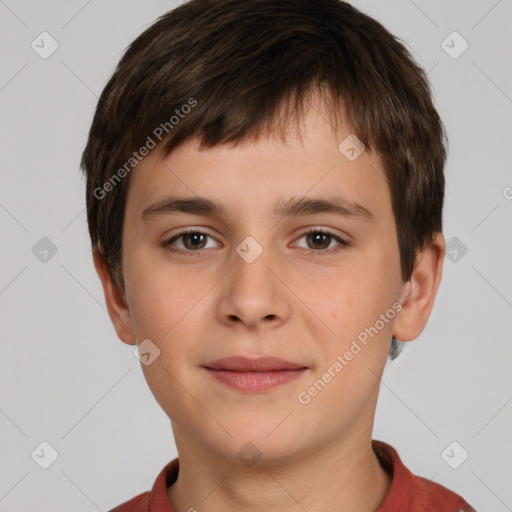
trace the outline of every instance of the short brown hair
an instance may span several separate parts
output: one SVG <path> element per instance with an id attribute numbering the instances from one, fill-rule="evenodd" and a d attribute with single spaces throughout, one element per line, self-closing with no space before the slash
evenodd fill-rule
<path id="1" fill-rule="evenodd" d="M 442 213 L 444 193 L 444 167 L 447 141 L 443 125 L 433 103 L 427 76 L 402 43 L 378 22 L 346 2 L 333 0 L 190 0 L 162 16 L 131 43 L 104 89 L 98 103 L 81 163 L 87 180 L 86 193 L 88 225 L 93 248 L 100 247 L 114 281 L 124 293 L 121 254 L 122 229 L 130 170 L 127 166 L 138 148 L 157 138 L 165 156 L 185 141 L 197 137 L 203 147 L 242 142 L 266 134 L 284 137 L 284 128 L 290 120 L 302 120 L 305 106 L 315 93 L 321 92 L 336 128 L 342 121 L 367 148 L 380 154 L 391 195 L 400 252 L 402 280 L 409 281 L 418 252 L 433 241 L 435 234 L 442 231 Z M 393 338 L 391 356 L 396 355 L 396 344 Z"/>

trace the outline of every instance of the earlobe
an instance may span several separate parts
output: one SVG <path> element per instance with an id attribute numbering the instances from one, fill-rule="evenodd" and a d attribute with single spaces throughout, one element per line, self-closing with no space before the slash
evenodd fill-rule
<path id="1" fill-rule="evenodd" d="M 135 339 L 130 312 L 125 299 L 121 291 L 110 275 L 108 264 L 103 256 L 96 245 L 93 249 L 93 259 L 96 270 L 102 284 L 106 304 L 109 316 L 120 340 L 127 344 L 135 345 Z"/>
<path id="2" fill-rule="evenodd" d="M 433 243 L 417 255 L 415 266 L 410 279 L 404 286 L 401 299 L 402 309 L 396 318 L 393 335 L 398 341 L 409 341 L 418 337 L 424 329 L 430 315 L 441 279 L 445 250 L 445 241 L 442 234 L 438 232 Z"/>

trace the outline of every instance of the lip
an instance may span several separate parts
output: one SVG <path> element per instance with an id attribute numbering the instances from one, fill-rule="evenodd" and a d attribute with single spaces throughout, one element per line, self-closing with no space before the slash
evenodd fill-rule
<path id="1" fill-rule="evenodd" d="M 298 378 L 303 375 L 309 368 L 299 364 L 279 358 L 273 357 L 263 357 L 255 359 L 251 359 L 244 357 L 235 356 L 220 359 L 216 361 L 204 365 L 204 367 L 215 379 L 228 386 L 237 390 L 249 392 L 261 392 L 276 388 Z"/>
<path id="2" fill-rule="evenodd" d="M 281 370 L 296 370 L 306 368 L 304 365 L 298 364 L 281 358 L 273 357 L 263 357 L 252 359 L 241 356 L 234 356 L 230 357 L 226 357 L 204 365 L 207 368 L 215 370 L 226 370 L 244 372 L 263 372 Z"/>

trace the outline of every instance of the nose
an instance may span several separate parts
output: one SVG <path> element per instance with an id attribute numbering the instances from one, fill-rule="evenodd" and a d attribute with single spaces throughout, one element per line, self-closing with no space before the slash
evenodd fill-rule
<path id="1" fill-rule="evenodd" d="M 275 252 L 268 248 L 264 248 L 253 239 L 239 245 L 229 261 L 230 271 L 223 281 L 218 302 L 217 312 L 221 322 L 231 326 L 238 323 L 248 329 L 276 327 L 285 322 L 290 313 L 290 296 L 284 283 L 286 279 L 283 268 Z"/>

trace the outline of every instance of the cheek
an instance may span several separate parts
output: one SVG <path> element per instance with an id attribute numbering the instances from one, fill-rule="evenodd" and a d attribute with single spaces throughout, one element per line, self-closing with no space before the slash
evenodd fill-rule
<path id="1" fill-rule="evenodd" d="M 379 377 L 386 362 L 392 333 L 392 328 L 396 312 L 392 308 L 393 301 L 390 293 L 386 291 L 388 283 L 384 281 L 376 282 L 374 272 L 354 272 L 348 277 L 330 285 L 322 299 L 319 295 L 311 298 L 324 309 L 317 314 L 327 319 L 329 327 L 334 333 L 316 338 L 322 356 L 309 385 L 312 387 L 301 390 L 308 394 L 311 390 L 311 409 L 330 410 L 330 419 L 337 424 L 347 422 L 361 414 L 363 410 L 377 396 Z"/>
<path id="2" fill-rule="evenodd" d="M 366 358 L 380 358 L 387 349 L 386 344 L 391 338 L 395 314 L 392 306 L 398 297 L 398 264 L 395 270 L 387 264 L 385 255 L 367 258 L 361 258 L 359 263 L 346 268 L 340 268 L 336 272 L 317 281 L 315 287 L 311 282 L 306 286 L 309 290 L 307 303 L 318 318 L 322 319 L 328 327 L 328 335 L 322 338 L 323 351 L 327 358 L 324 362 L 330 364 L 341 354 L 350 349 L 352 342 L 358 338 Z M 354 359 L 361 359 L 359 353 Z M 357 347 L 352 350 L 358 351 Z"/>
<path id="3" fill-rule="evenodd" d="M 207 286 L 204 280 L 198 277 L 197 272 L 193 272 L 186 267 L 172 266 L 166 263 L 161 251 L 153 248 L 148 250 L 138 249 L 127 251 L 125 262 L 125 280 L 127 296 L 133 323 L 137 334 L 137 339 L 149 338 L 157 344 L 167 345 L 165 339 L 172 335 L 177 325 L 195 308 L 198 301 L 206 292 L 203 288 Z"/>
<path id="4" fill-rule="evenodd" d="M 137 339 L 149 338 L 165 352 L 177 345 L 171 341 L 180 336 L 179 332 L 186 323 L 188 336 L 193 336 L 194 317 L 200 309 L 199 298 L 205 293 L 196 289 L 195 293 L 188 289 L 183 289 L 177 281 L 173 280 L 173 284 L 166 287 L 160 282 L 154 285 L 147 281 L 142 285 L 138 287 L 135 300 L 132 305 L 131 312 L 132 319 L 136 327 Z"/>
<path id="5" fill-rule="evenodd" d="M 180 421 L 180 405 L 190 400 L 182 384 L 190 381 L 189 372 L 193 369 L 197 356 L 197 347 L 201 339 L 201 315 L 205 314 L 206 301 L 202 302 L 200 298 L 207 292 L 201 288 L 201 280 L 176 271 L 171 272 L 156 266 L 144 265 L 131 275 L 130 289 L 132 293 L 130 307 L 132 319 L 138 341 L 149 339 L 158 349 L 158 357 L 149 365 L 141 365 L 146 381 L 157 401 L 172 419 Z"/>

